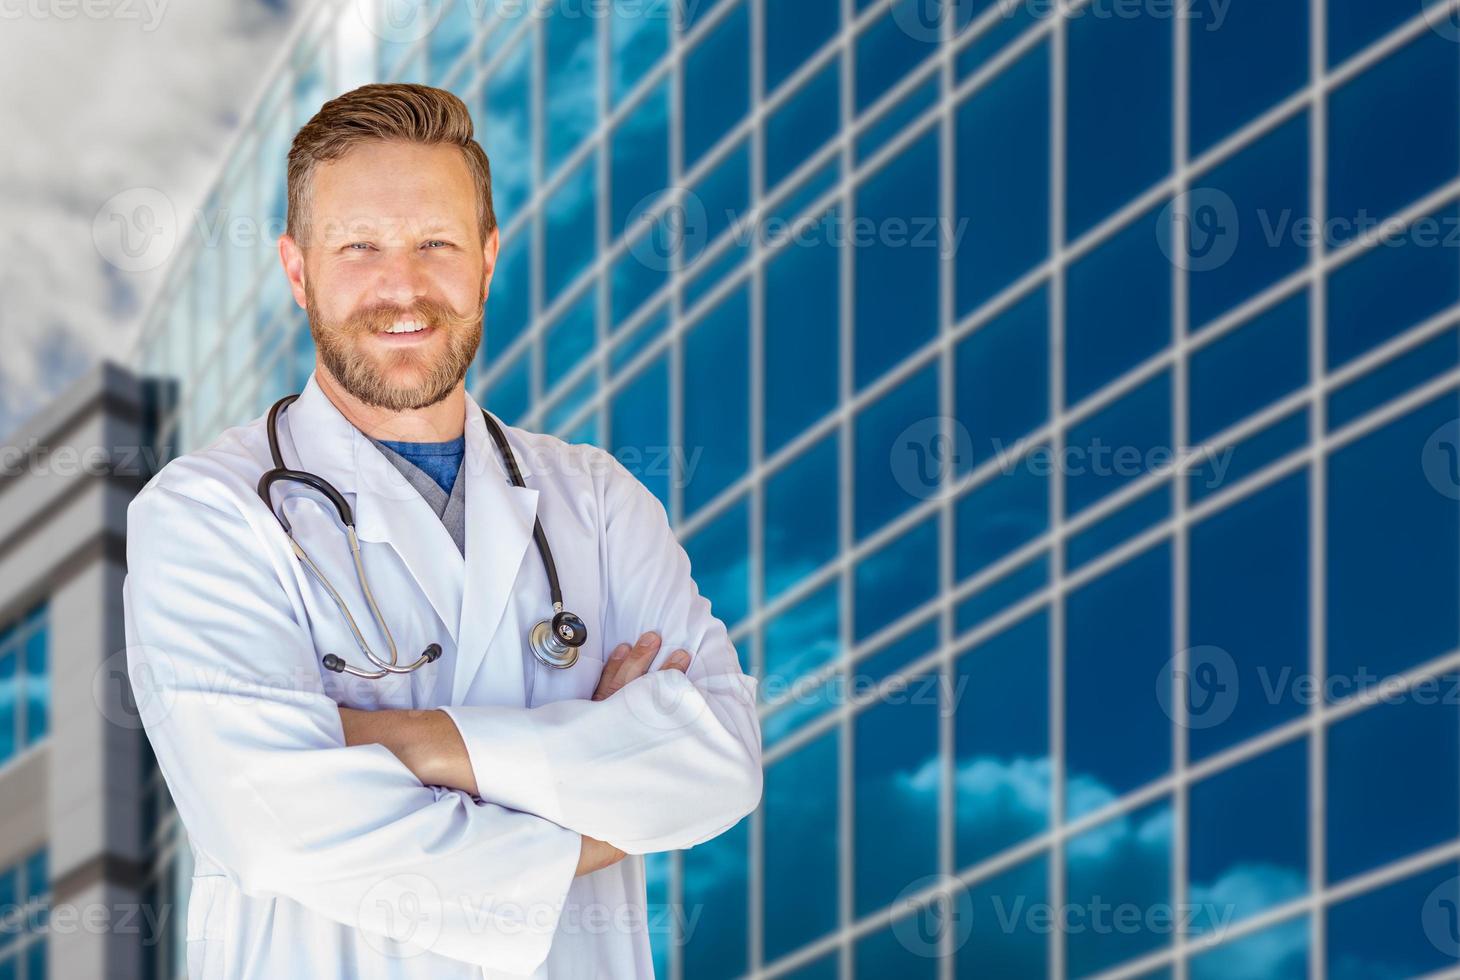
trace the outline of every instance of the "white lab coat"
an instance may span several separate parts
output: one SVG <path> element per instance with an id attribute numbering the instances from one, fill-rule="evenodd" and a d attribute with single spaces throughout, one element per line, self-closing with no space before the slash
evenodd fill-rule
<path id="1" fill-rule="evenodd" d="M 512 487 L 476 403 L 468 396 L 465 428 L 466 561 L 429 505 L 329 401 L 312 378 L 278 425 L 285 463 L 326 477 L 352 505 L 369 582 L 406 664 L 433 641 L 443 645 L 442 659 L 410 674 L 374 681 L 333 674 L 319 664 L 327 652 L 367 666 L 335 604 L 294 555 L 282 528 L 256 493 L 257 479 L 271 465 L 263 419 L 225 431 L 211 446 L 171 461 L 129 506 L 125 598 L 128 667 L 142 720 L 189 837 L 195 868 L 186 925 L 189 975 L 194 978 L 565 978 L 652 977 L 643 853 L 690 847 L 730 828 L 759 803 L 762 781 L 754 678 L 743 674 L 729 636 L 691 580 L 689 563 L 656 499 L 606 451 L 506 426 L 528 488 Z M 382 745 L 345 746 L 337 708 L 446 708 L 467 744 L 480 796 L 423 785 Z M 308 490 L 280 483 L 274 493 L 300 541 L 343 597 L 373 649 L 386 650 L 356 581 L 345 535 L 330 504 Z M 551 614 L 545 572 L 531 536 L 535 514 L 550 539 L 567 607 L 583 618 L 591 633 L 575 667 L 559 671 L 539 665 L 524 642 L 531 625 Z M 664 639 L 650 671 L 602 703 L 590 701 L 608 652 L 652 628 Z M 631 855 L 606 869 L 575 879 L 582 833 L 611 842 Z M 694 655 L 687 674 L 657 667 L 681 646 Z"/>

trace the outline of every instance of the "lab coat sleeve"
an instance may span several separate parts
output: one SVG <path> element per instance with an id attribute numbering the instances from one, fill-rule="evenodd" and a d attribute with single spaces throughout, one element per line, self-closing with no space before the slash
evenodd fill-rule
<path id="1" fill-rule="evenodd" d="M 463 735 L 481 798 L 539 815 L 635 854 L 692 847 L 730 828 L 758 805 L 762 791 L 761 738 L 755 699 L 756 680 L 744 674 L 725 627 L 694 584 L 687 555 L 672 532 L 661 503 L 612 456 L 596 449 L 603 480 L 604 542 L 600 567 L 605 580 L 605 649 L 655 629 L 663 643 L 648 672 L 604 701 L 566 700 L 530 708 L 458 705 L 445 708 Z M 688 673 L 658 668 L 679 647 L 693 655 Z"/>
<path id="2" fill-rule="evenodd" d="M 542 818 L 425 787 L 382 745 L 345 746 L 337 705 L 324 689 L 302 611 L 283 586 L 287 553 L 269 548 L 235 506 L 231 511 L 153 484 L 130 505 L 124 602 L 129 677 L 155 757 L 193 844 L 232 872 L 244 893 L 287 897 L 336 922 L 388 937 L 409 915 L 416 947 L 496 971 L 529 974 L 545 960 L 579 858 L 581 835 Z"/>

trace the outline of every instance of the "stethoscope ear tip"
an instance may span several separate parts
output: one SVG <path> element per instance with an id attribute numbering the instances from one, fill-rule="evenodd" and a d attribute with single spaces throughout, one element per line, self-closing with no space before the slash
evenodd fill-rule
<path id="1" fill-rule="evenodd" d="M 345 666 L 343 659 L 334 654 L 327 654 L 322 659 L 323 666 L 332 671 L 338 673 L 343 673 Z"/>
<path id="2" fill-rule="evenodd" d="M 434 663 L 442 654 L 442 647 L 437 643 L 431 643 L 423 652 L 423 656 L 427 663 Z"/>

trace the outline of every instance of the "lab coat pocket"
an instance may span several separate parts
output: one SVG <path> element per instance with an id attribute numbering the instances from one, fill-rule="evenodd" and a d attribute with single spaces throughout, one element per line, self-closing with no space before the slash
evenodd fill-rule
<path id="1" fill-rule="evenodd" d="M 227 980 L 226 922 L 229 894 L 228 879 L 222 875 L 201 875 L 192 877 L 187 907 L 186 948 L 189 980 Z"/>

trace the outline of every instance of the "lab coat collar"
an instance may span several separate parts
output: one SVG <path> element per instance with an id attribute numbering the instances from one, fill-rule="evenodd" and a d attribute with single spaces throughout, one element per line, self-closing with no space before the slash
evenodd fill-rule
<path id="1" fill-rule="evenodd" d="M 461 703 L 503 618 L 514 583 L 531 539 L 536 515 L 538 490 L 513 486 L 476 401 L 466 394 L 465 455 L 458 479 L 466 479 L 466 554 L 464 559 L 437 515 L 366 436 L 345 418 L 322 391 L 312 373 L 302 393 L 284 414 L 290 441 L 303 467 L 324 477 L 351 501 L 360 540 L 387 543 L 400 555 L 457 645 L 451 703 Z M 523 704 L 524 682 L 521 657 L 507 657 L 488 665 L 497 675 L 487 689 L 504 704 Z M 514 447 L 524 480 L 533 470 L 520 445 Z"/>

